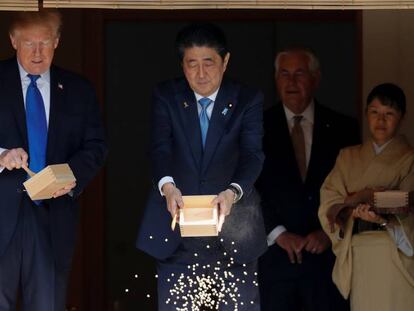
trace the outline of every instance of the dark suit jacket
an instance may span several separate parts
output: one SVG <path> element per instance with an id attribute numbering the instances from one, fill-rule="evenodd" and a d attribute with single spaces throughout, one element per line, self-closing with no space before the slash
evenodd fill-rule
<path id="1" fill-rule="evenodd" d="M 46 165 L 64 163 L 68 163 L 77 179 L 77 183 L 73 197 L 67 195 L 54 199 L 44 200 L 49 207 L 51 223 L 51 236 L 56 260 L 59 265 L 66 266 L 70 263 L 73 251 L 78 210 L 76 199 L 85 187 L 89 183 L 103 163 L 107 150 L 104 139 L 104 131 L 101 123 L 98 105 L 92 85 L 78 76 L 53 65 L 50 70 L 51 83 L 50 94 L 50 108 Z M 8 149 L 21 147 L 28 152 L 28 143 L 25 113 L 21 82 L 16 58 L 0 62 L 0 147 Z M 0 175 L 0 257 L 5 250 L 13 235 L 17 221 L 22 198 L 27 194 L 23 190 L 23 183 L 28 175 L 22 170 L 16 170 L 9 171 L 5 169 Z"/>
<path id="2" fill-rule="evenodd" d="M 171 216 L 167 210 L 165 200 L 158 191 L 157 184 L 163 176 L 172 176 L 177 186 L 184 195 L 217 194 L 225 189 L 232 182 L 240 184 L 244 192 L 244 197 L 238 205 L 234 206 L 231 215 L 227 217 L 220 236 L 224 239 L 224 247 L 230 247 L 232 240 L 242 250 L 233 256 L 238 261 L 250 261 L 258 257 L 265 249 L 265 235 L 258 201 L 253 190 L 253 185 L 262 168 L 263 159 L 262 146 L 262 95 L 256 91 L 236 83 L 224 80 L 217 95 L 209 126 L 204 153 L 202 147 L 196 98 L 185 79 L 181 78 L 159 84 L 155 89 L 153 94 L 152 117 L 151 155 L 154 189 L 150 194 L 138 235 L 137 247 L 159 259 L 167 258 L 176 250 L 181 241 L 178 227 L 174 233 L 170 230 Z M 244 226 L 240 229 L 236 224 Z"/>
<path id="3" fill-rule="evenodd" d="M 305 236 L 309 233 L 321 228 L 317 214 L 319 206 L 319 190 L 325 178 L 333 167 L 339 150 L 345 146 L 357 144 L 360 140 L 359 127 L 357 121 L 318 104 L 315 105 L 313 136 L 311 153 L 306 180 L 302 182 L 296 161 L 283 105 L 281 103 L 266 110 L 264 117 L 264 150 L 266 158 L 262 172 L 256 184 L 262 199 L 263 214 L 267 233 L 279 225 L 283 225 L 290 232 Z M 267 270 L 277 278 L 286 278 L 295 277 L 303 273 L 318 271 L 317 267 L 325 265 L 329 268 L 333 262 L 333 256 L 330 249 L 320 255 L 315 255 L 305 252 L 302 265 L 294 265 L 290 263 L 286 252 L 274 243 L 263 257 L 262 263 L 268 266 Z"/>

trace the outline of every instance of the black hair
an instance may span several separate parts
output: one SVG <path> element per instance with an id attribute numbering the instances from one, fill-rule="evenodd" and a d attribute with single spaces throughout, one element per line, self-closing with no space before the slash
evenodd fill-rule
<path id="1" fill-rule="evenodd" d="M 185 49 L 193 47 L 207 47 L 212 48 L 224 59 L 227 53 L 228 53 L 226 37 L 221 29 L 215 25 L 210 23 L 196 23 L 185 26 L 181 29 L 177 35 L 175 43 L 179 59 L 181 61 L 183 60 Z"/>
<path id="2" fill-rule="evenodd" d="M 374 87 L 369 94 L 367 98 L 367 108 L 374 99 L 378 99 L 382 105 L 388 106 L 393 108 L 400 112 L 403 117 L 406 112 L 406 98 L 404 93 L 402 89 L 396 85 L 391 83 L 384 83 Z"/>

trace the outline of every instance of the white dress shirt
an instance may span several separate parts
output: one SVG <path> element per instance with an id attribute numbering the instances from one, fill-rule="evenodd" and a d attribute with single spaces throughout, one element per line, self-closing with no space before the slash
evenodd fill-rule
<path id="1" fill-rule="evenodd" d="M 37 86 L 41 94 L 44 103 L 46 116 L 47 124 L 49 123 L 50 103 L 50 73 L 49 69 L 46 73 L 41 74 L 37 81 Z M 26 95 L 27 89 L 30 83 L 30 78 L 27 76 L 28 74 L 18 62 L 19 71 L 21 80 L 22 92 L 24 101 L 24 105 L 26 108 Z M 7 150 L 0 146 L 0 154 Z M 0 174 L 4 169 L 4 167 L 0 166 Z M 25 151 L 28 152 L 28 150 Z"/>
<path id="2" fill-rule="evenodd" d="M 308 168 L 310 158 L 312 143 L 313 134 L 314 114 L 314 102 L 312 101 L 303 112 L 304 113 L 299 114 L 302 118 L 300 124 L 303 130 L 305 143 L 306 163 L 306 168 Z M 289 130 L 290 134 L 294 125 L 294 117 L 298 115 L 296 115 L 285 106 L 284 105 L 284 109 Z"/>
<path id="3" fill-rule="evenodd" d="M 311 154 L 312 142 L 313 135 L 314 115 L 314 104 L 313 100 L 301 114 L 299 114 L 302 118 L 300 124 L 303 130 L 305 143 L 306 163 L 306 168 L 308 168 L 309 163 Z M 269 247 L 274 244 L 276 239 L 284 232 L 288 230 L 283 225 L 279 225 L 274 228 L 267 236 L 267 243 Z M 284 105 L 283 106 L 289 130 L 290 134 L 294 125 L 294 117 L 298 115 L 296 115 Z"/>
<path id="4" fill-rule="evenodd" d="M 208 98 L 213 102 L 207 107 L 206 111 L 207 115 L 210 121 L 214 105 L 214 103 L 218 93 L 218 88 L 214 93 L 207 97 Z M 158 187 L 161 195 L 163 195 L 162 188 L 164 184 L 169 183 L 173 183 L 175 184 L 174 180 L 172 176 L 166 176 L 162 178 L 161 178 L 158 183 Z M 200 115 L 202 108 L 199 102 L 200 99 L 205 97 L 195 92 L 194 93 L 196 98 L 198 114 Z"/>
<path id="5" fill-rule="evenodd" d="M 198 114 L 200 115 L 202 108 L 201 104 L 199 102 L 200 99 L 204 98 L 208 98 L 212 101 L 209 105 L 206 110 L 207 116 L 210 121 L 215 102 L 219 90 L 218 88 L 215 92 L 208 96 L 203 96 L 195 92 L 194 93 L 196 98 Z M 161 178 L 159 182 L 158 183 L 158 188 L 161 195 L 164 195 L 162 191 L 162 189 L 163 185 L 167 183 L 171 183 L 175 184 L 174 180 L 172 176 L 166 176 L 162 178 Z M 243 190 L 239 184 L 235 183 L 230 184 L 238 188 L 241 194 L 240 199 L 243 195 Z"/>

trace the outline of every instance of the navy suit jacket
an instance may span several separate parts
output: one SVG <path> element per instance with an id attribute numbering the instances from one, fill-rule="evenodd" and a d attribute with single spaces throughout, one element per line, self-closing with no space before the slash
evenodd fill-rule
<path id="1" fill-rule="evenodd" d="M 50 70 L 51 83 L 50 90 L 50 107 L 46 161 L 47 165 L 63 163 L 68 163 L 77 179 L 73 197 L 65 195 L 55 199 L 44 200 L 49 207 L 52 244 L 57 263 L 62 266 L 68 266 L 71 260 L 74 246 L 75 234 L 75 228 L 78 216 L 78 204 L 75 200 L 102 166 L 107 150 L 95 92 L 91 84 L 79 76 L 54 66 Z M 0 147 L 9 149 L 22 147 L 28 153 L 28 143 L 25 112 L 20 75 L 16 58 L 0 62 Z M 26 171 L 17 169 L 10 171 L 5 169 L 0 174 L 0 256 L 4 253 L 13 235 L 17 222 L 22 199 L 26 194 L 23 190 L 23 183 L 27 177 Z"/>
<path id="2" fill-rule="evenodd" d="M 266 158 L 262 172 L 256 184 L 262 199 L 263 214 L 267 233 L 279 225 L 283 225 L 290 232 L 305 236 L 311 232 L 322 228 L 318 218 L 319 198 L 320 188 L 325 178 L 333 167 L 339 150 L 345 146 L 354 145 L 360 143 L 359 125 L 355 119 L 345 116 L 319 104 L 315 103 L 312 148 L 305 182 L 302 181 L 296 160 L 283 105 L 279 104 L 268 109 L 264 115 L 264 150 Z M 318 267 L 332 268 L 334 258 L 330 249 L 319 255 L 315 255 L 304 251 L 302 265 L 291 264 L 285 250 L 274 244 L 268 250 L 261 261 L 264 265 L 263 269 L 278 278 L 284 279 L 297 277 L 303 273 L 313 273 L 318 277 Z"/>
<path id="3" fill-rule="evenodd" d="M 200 126 L 195 95 L 184 78 L 180 78 L 159 84 L 154 90 L 152 108 L 151 158 L 154 188 L 150 194 L 138 235 L 137 247 L 159 259 L 167 258 L 174 253 L 181 241 L 178 227 L 173 233 L 170 228 L 171 216 L 167 210 L 165 199 L 159 193 L 157 183 L 163 176 L 172 176 L 183 195 L 217 194 L 226 189 L 231 182 L 238 183 L 244 191 L 244 198 L 233 207 L 231 214 L 227 217 L 220 235 L 224 248 L 230 248 L 231 242 L 235 242 L 239 252 L 233 256 L 236 260 L 247 262 L 256 258 L 266 249 L 265 236 L 257 195 L 253 189 L 253 185 L 262 168 L 264 158 L 262 151 L 262 106 L 263 98 L 261 93 L 231 81 L 223 80 L 216 98 L 209 126 L 204 153 L 202 147 Z"/>

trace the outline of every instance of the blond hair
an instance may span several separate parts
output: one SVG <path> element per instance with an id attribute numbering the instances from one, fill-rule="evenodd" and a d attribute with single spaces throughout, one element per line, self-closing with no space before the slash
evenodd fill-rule
<path id="1" fill-rule="evenodd" d="M 22 12 L 16 13 L 10 26 L 9 31 L 9 35 L 14 35 L 16 30 L 20 29 L 24 29 L 33 26 L 44 26 L 50 28 L 58 38 L 60 36 L 62 24 L 62 18 L 60 12 L 56 10 L 42 10 L 37 12 Z"/>

